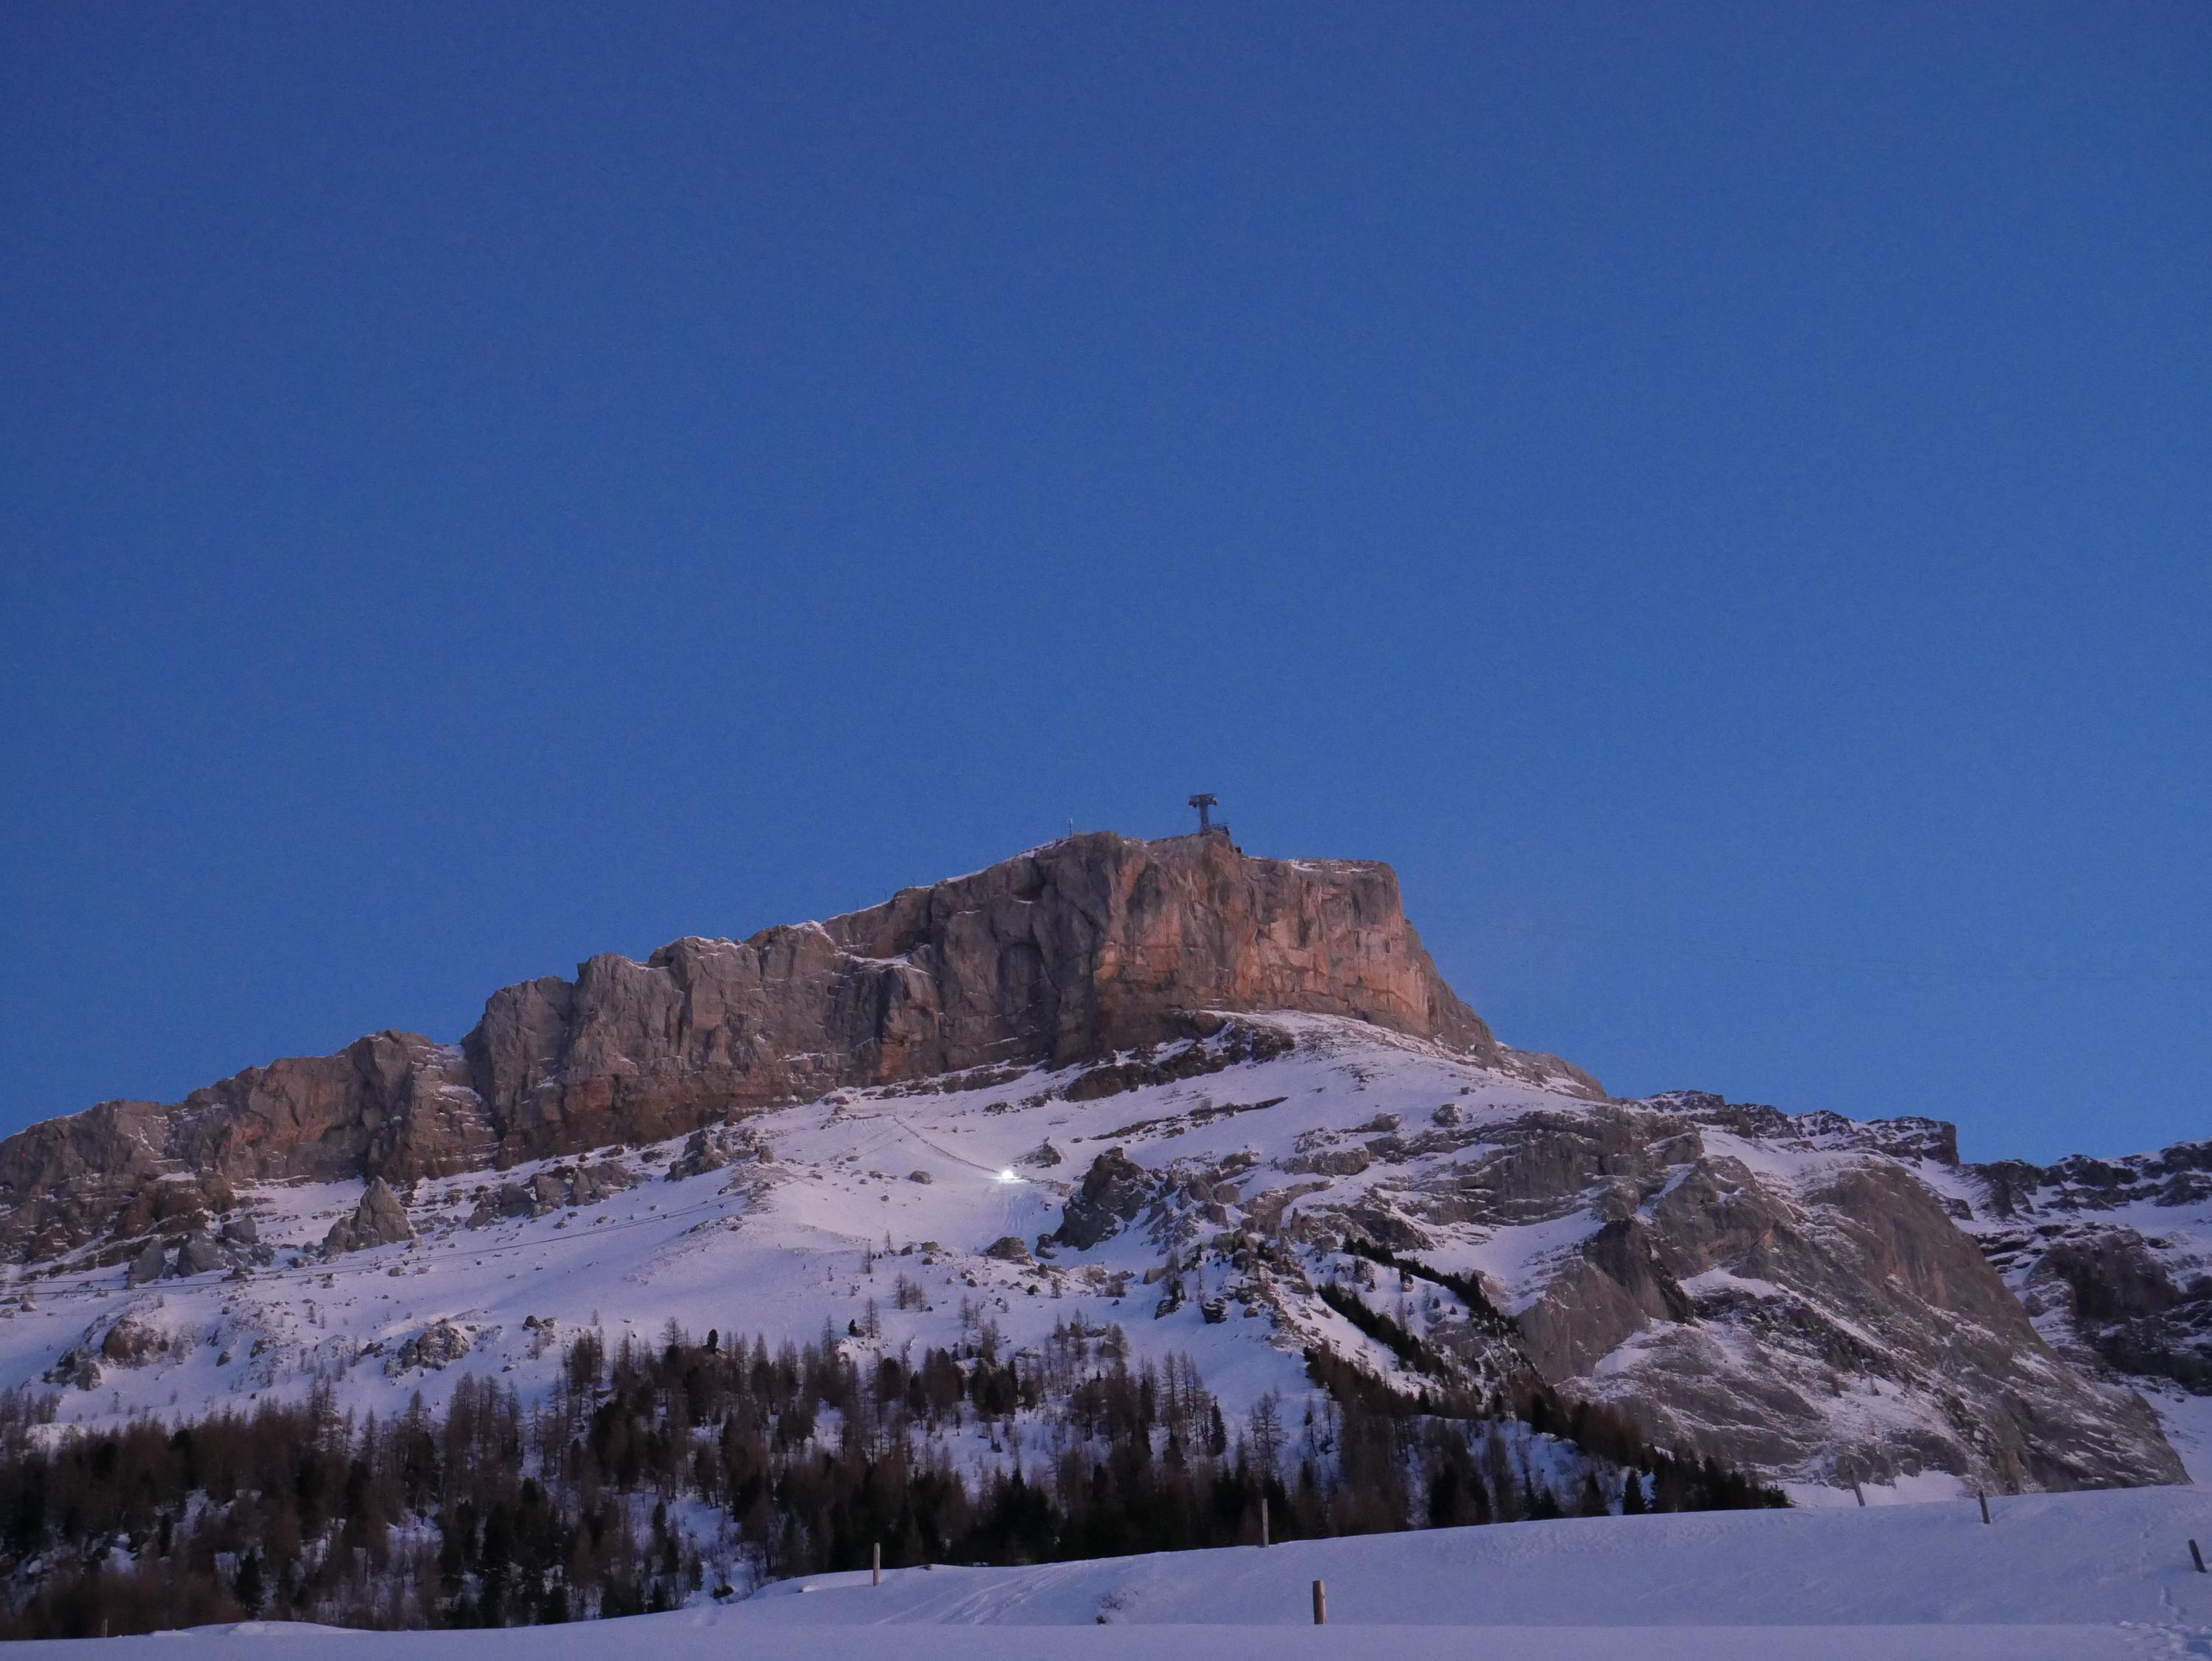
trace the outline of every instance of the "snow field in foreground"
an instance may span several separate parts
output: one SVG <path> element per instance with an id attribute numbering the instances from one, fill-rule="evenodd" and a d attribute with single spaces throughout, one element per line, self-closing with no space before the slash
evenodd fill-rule
<path id="1" fill-rule="evenodd" d="M 165 1646 L 157 1652 L 175 1661 L 211 1654 L 240 1661 L 599 1661 L 647 1640 L 659 1661 L 2151 1661 L 2212 1655 L 2212 1637 L 2169 1628 L 1886 1626 L 1813 1628 L 1352 1627 L 1271 1628 L 1232 1626 L 935 1628 L 851 1627 L 828 1633 L 737 1634 L 726 1625 L 684 1624 L 684 1616 L 662 1616 L 568 1627 L 438 1634 L 362 1635 L 317 1628 L 300 1634 L 268 1623 L 166 1637 L 109 1640 L 113 1646 Z M 58 1642 L 23 1644 L 29 1652 L 62 1648 Z M 649 1635 L 631 1629 L 645 1620 L 658 1623 Z"/>
<path id="2" fill-rule="evenodd" d="M 943 1567 L 890 1571 L 875 1588 L 866 1573 L 813 1576 L 774 1585 L 742 1603 L 625 1621 L 502 1632 L 366 1635 L 267 1624 L 115 1642 L 225 1661 L 267 1657 L 395 1661 L 592 1661 L 650 1650 L 657 1661 L 720 1661 L 720 1658 L 852 1656 L 864 1661 L 1061 1661 L 1070 1654 L 1214 1661 L 1271 1661 L 1285 1655 L 1507 1658 L 1879 1658 L 2036 1661 L 2040 1658 L 2212 1657 L 2212 1578 L 2194 1571 L 2186 1542 L 2212 1543 L 2212 1494 L 2179 1488 L 1995 1499 L 1986 1528 L 1972 1502 L 1817 1512 L 1705 1513 L 1511 1525 L 1004 1569 Z M 1330 1627 L 1311 1628 L 1309 1586 L 1316 1576 L 1328 1582 Z"/>

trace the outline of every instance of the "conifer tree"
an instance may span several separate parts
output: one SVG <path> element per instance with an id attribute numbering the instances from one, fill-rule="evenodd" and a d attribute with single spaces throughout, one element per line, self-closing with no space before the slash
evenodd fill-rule
<path id="1" fill-rule="evenodd" d="M 263 1567 L 258 1551 L 249 1549 L 240 1559 L 234 1585 L 234 1594 L 238 1603 L 249 1616 L 257 1616 L 266 1601 Z"/>

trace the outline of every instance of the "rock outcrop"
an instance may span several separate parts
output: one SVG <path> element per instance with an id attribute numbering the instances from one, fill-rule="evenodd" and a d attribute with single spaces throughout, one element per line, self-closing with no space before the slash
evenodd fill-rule
<path id="1" fill-rule="evenodd" d="M 678 1181 L 725 1167 L 729 1162 L 729 1152 L 719 1139 L 702 1128 L 689 1138 L 681 1155 L 672 1162 L 665 1174 L 665 1180 Z"/>
<path id="2" fill-rule="evenodd" d="M 130 1315 L 118 1318 L 101 1341 L 100 1353 L 103 1360 L 119 1367 L 143 1367 L 171 1349 L 170 1335 Z"/>
<path id="3" fill-rule="evenodd" d="M 376 1175 L 399 1181 L 489 1164 L 496 1149 L 489 1123 L 469 1085 L 463 1052 L 412 1034 L 387 1031 L 362 1039 L 332 1056 L 281 1060 L 209 1086 L 171 1107 L 128 1101 L 106 1102 L 76 1116 L 41 1123 L 0 1143 L 0 1252 L 33 1259 L 52 1257 L 103 1234 L 124 1241 L 152 1229 L 175 1241 L 232 1206 L 234 1184 L 293 1179 L 322 1181 Z"/>
<path id="4" fill-rule="evenodd" d="M 413 1240 L 415 1234 L 404 1207 L 386 1183 L 380 1178 L 372 1178 L 355 1211 L 334 1223 L 325 1239 L 323 1248 L 325 1256 L 331 1257 L 380 1246 Z"/>
<path id="5" fill-rule="evenodd" d="M 1122 1148 L 1115 1147 L 1097 1156 L 1077 1191 L 1066 1203 L 1055 1240 L 1079 1251 L 1089 1249 L 1139 1215 L 1158 1185 L 1150 1173 L 1127 1158 Z"/>
<path id="6" fill-rule="evenodd" d="M 1639 1187 L 1635 1209 L 1598 1228 L 1517 1319 L 1540 1372 L 1574 1393 L 1626 1403 L 1665 1440 L 1714 1448 L 1754 1469 L 1806 1470 L 1829 1457 L 1828 1479 L 1887 1482 L 1922 1470 L 1970 1470 L 2008 1491 L 2186 1480 L 2151 1410 L 2139 1397 L 2104 1388 L 2066 1367 L 2034 1330 L 2021 1306 L 1928 1188 L 1901 1166 L 1881 1157 L 1821 1161 L 1786 1182 L 1677 1134 L 1667 1152 L 1674 1167 L 1656 1191 Z M 1838 1418 L 1849 1416 L 1868 1428 L 1837 1446 Z"/>
<path id="7" fill-rule="evenodd" d="M 2126 1381 L 2081 1364 L 2045 1334 L 1952 1208 L 1971 1174 L 1942 1160 L 1949 1133 L 1924 1121 L 1860 1124 L 1686 1095 L 1595 1103 L 1475 1083 L 1471 1111 L 1408 1086 L 1423 1071 L 1449 1090 L 1457 1063 L 1391 1061 L 1389 1044 L 1370 1040 L 1343 1074 L 1417 1107 L 1354 1117 L 1341 1094 L 1307 1087 L 1237 1121 L 1242 1153 L 1188 1139 L 1202 1109 L 1131 1120 L 1065 1201 L 1058 1250 L 1083 1255 L 1104 1244 L 1124 1262 L 1129 1229 L 1161 1252 L 1170 1314 L 1188 1294 L 1174 1272 L 1203 1263 L 1231 1299 L 1267 1307 L 1294 1328 L 1298 1343 L 1345 1351 L 1385 1334 L 1358 1364 L 1414 1393 L 1444 1379 L 1474 1394 L 1546 1385 L 1571 1403 L 1602 1403 L 1626 1414 L 1660 1446 L 1692 1448 L 1773 1478 L 1835 1485 L 1907 1482 L 1939 1472 L 2004 1492 L 2185 1481 L 2154 1408 Z M 2175 1229 L 2162 1263 L 2122 1252 L 2044 1259 L 2047 1278 L 2074 1273 L 2092 1291 L 2074 1295 L 2130 1332 L 2156 1318 L 2179 1325 L 2191 1307 Z M 1370 1325 L 1340 1318 L 1364 1301 Z"/>
<path id="8" fill-rule="evenodd" d="M 2075 1156 L 2046 1167 L 2011 1161 L 1963 1167 L 1964 1184 L 1976 1197 L 1962 1221 L 2048 1337 L 2079 1361 L 2154 1387 L 2212 1396 L 2212 1141 L 2179 1143 L 2153 1154 L 2108 1160 Z"/>
<path id="9" fill-rule="evenodd" d="M 102 1361 L 110 1366 L 131 1368 L 145 1367 L 168 1357 L 180 1346 L 172 1335 L 129 1313 L 116 1319 L 97 1343 L 70 1347 L 43 1375 L 43 1381 L 88 1391 L 98 1389 L 104 1378 Z"/>
<path id="10" fill-rule="evenodd" d="M 449 1321 L 441 1320 L 421 1333 L 404 1340 L 386 1362 L 386 1373 L 395 1376 L 411 1369 L 439 1370 L 469 1355 L 472 1343 L 469 1335 Z"/>
<path id="11" fill-rule="evenodd" d="M 475 1229 L 513 1219 L 540 1216 L 552 1211 L 592 1204 L 637 1185 L 638 1175 L 616 1161 L 606 1160 L 592 1164 L 555 1167 L 535 1173 L 527 1182 L 506 1182 L 480 1199 L 467 1219 L 465 1226 Z"/>
<path id="12" fill-rule="evenodd" d="M 1293 1010 L 1352 1016 L 1595 1096 L 1597 1084 L 1561 1061 L 1508 1051 L 1443 982 L 1404 913 L 1395 873 L 1377 862 L 1253 859 L 1218 833 L 1144 842 L 1103 832 L 1078 836 L 824 923 L 771 928 L 743 941 L 687 937 L 638 962 L 612 954 L 589 959 L 572 980 L 547 977 L 502 989 L 458 1047 L 398 1031 L 371 1034 L 332 1056 L 281 1060 L 203 1088 L 173 1107 L 116 1100 L 0 1142 L 0 1253 L 47 1258 L 103 1235 L 126 1241 L 157 1225 L 173 1240 L 227 1206 L 228 1184 L 289 1179 L 406 1180 L 684 1135 L 770 1104 L 981 1068 L 1100 1061 L 1198 1031 L 1205 1010 Z"/>
<path id="13" fill-rule="evenodd" d="M 195 1229 L 187 1234 L 179 1246 L 174 1273 L 181 1276 L 212 1272 L 232 1266 L 232 1257 L 210 1233 L 204 1229 Z"/>
<path id="14" fill-rule="evenodd" d="M 169 1256 L 161 1240 L 149 1240 L 131 1261 L 126 1274 L 126 1285 L 134 1288 L 160 1278 L 169 1269 Z"/>
<path id="15" fill-rule="evenodd" d="M 2063 1300 L 2075 1336 L 2118 1372 L 2172 1380 L 2194 1394 L 2212 1396 L 2212 1274 L 2176 1269 L 2150 1238 L 2135 1229 L 2121 1226 L 2083 1231 L 2075 1238 L 2062 1240 L 2044 1250 L 2027 1282 L 2031 1295 L 2050 1293 Z M 2038 1295 L 2038 1304 L 2047 1306 L 2051 1299 Z"/>

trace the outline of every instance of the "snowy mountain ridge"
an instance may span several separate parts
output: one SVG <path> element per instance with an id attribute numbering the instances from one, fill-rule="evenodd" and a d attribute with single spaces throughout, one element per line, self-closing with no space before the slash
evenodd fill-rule
<path id="1" fill-rule="evenodd" d="M 459 1045 L 386 1032 L 337 1053 L 254 1068 L 173 1106 L 113 1102 L 0 1142 L 0 1243 L 12 1256 L 0 1316 L 0 1385 L 55 1391 L 65 1422 L 194 1414 L 323 1388 L 343 1405 L 387 1414 L 420 1390 L 435 1404 L 465 1372 L 540 1391 L 575 1334 L 830 1339 L 859 1356 L 991 1347 L 1040 1355 L 1057 1329 L 1119 1327 L 1137 1359 L 1194 1361 L 1226 1410 L 1326 1404 L 1328 1367 L 1348 1367 L 1400 1401 L 1453 1399 L 1468 1416 L 1540 1393 L 1618 1410 L 1652 1441 L 1811 1492 L 2060 1488 L 2181 1481 L 2200 1431 L 2212 1314 L 2212 1159 L 2201 1145 L 2134 1161 L 1963 1167 L 1942 1122 L 1790 1114 L 1692 1091 L 1618 1100 L 1569 1063 L 1507 1048 L 1437 974 L 1384 864 L 1249 858 L 1218 831 L 1154 842 L 1086 834 L 827 922 L 672 943 L 641 963 L 612 955 L 499 991 Z"/>
<path id="2" fill-rule="evenodd" d="M 2051 1348 L 1945 1207 L 1972 1177 L 1927 1155 L 1922 1125 L 1799 1120 L 1694 1097 L 1595 1101 L 1421 1040 L 1336 1015 L 1219 1014 L 1210 1035 L 1090 1062 L 842 1089 L 662 1142 L 414 1181 L 276 1182 L 238 1187 L 229 1221 L 267 1263 L 190 1270 L 182 1248 L 156 1278 L 84 1251 L 14 1282 L 0 1317 L 0 1379 L 58 1390 L 65 1422 L 114 1422 L 141 1412 L 179 1418 L 324 1387 L 339 1406 L 390 1416 L 418 1391 L 436 1406 L 465 1373 L 537 1393 L 552 1385 L 566 1341 L 586 1329 L 657 1346 L 671 1329 L 803 1343 L 825 1334 L 861 1357 L 988 1342 L 1013 1357 L 1042 1354 L 1057 1328 L 1121 1329 L 1134 1360 L 1188 1359 L 1240 1426 L 1268 1398 L 1289 1423 L 1322 1397 L 1307 1358 L 1323 1351 L 1409 1395 L 1506 1390 L 1525 1370 L 1568 1397 L 1620 1406 L 1662 1444 L 1718 1455 L 1814 1495 L 1858 1482 L 1869 1497 L 2185 1480 L 2150 1408 Z M 327 1254 L 332 1230 L 356 1223 L 380 1191 L 404 1236 Z M 983 1471 L 1009 1451 L 981 1424 L 952 1438 L 954 1454 Z"/>

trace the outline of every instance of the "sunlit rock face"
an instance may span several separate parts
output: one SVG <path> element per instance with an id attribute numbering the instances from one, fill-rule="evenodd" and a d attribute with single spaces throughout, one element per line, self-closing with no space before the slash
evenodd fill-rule
<path id="1" fill-rule="evenodd" d="M 283 1059 L 206 1087 L 173 1107 L 114 1101 L 0 1143 L 0 1243 L 16 1257 L 49 1257 L 97 1237 L 181 1234 L 228 1208 L 225 1183 L 377 1176 L 393 1183 L 678 1134 L 841 1086 L 926 1079 L 968 1070 L 1095 1059 L 1212 1029 L 1215 1012 L 1270 1009 L 1349 1015 L 1597 1094 L 1595 1082 L 1564 1063 L 1506 1052 L 1442 979 L 1403 912 L 1395 874 L 1377 862 L 1253 859 L 1220 833 L 1146 842 L 1103 832 L 1066 840 L 825 923 L 773 927 L 743 941 L 686 937 L 637 962 L 613 954 L 588 959 L 573 980 L 546 977 L 501 989 L 458 1047 L 398 1031 L 371 1034 L 332 1056 Z"/>

